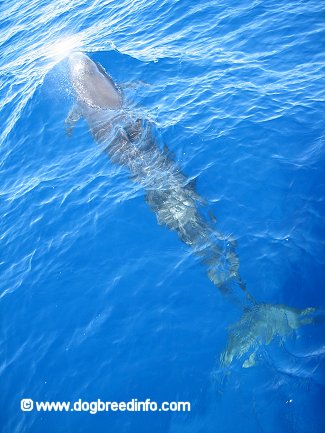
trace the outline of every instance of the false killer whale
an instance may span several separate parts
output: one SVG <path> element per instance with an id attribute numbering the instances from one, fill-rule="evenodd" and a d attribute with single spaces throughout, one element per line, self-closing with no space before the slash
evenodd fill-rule
<path id="1" fill-rule="evenodd" d="M 71 134 L 75 123 L 81 116 L 85 119 L 95 140 L 114 163 L 125 167 L 129 172 L 132 179 L 144 188 L 148 205 L 156 215 L 158 223 L 176 232 L 180 239 L 192 248 L 193 252 L 206 267 L 207 276 L 214 285 L 243 311 L 242 318 L 228 329 L 228 344 L 220 358 L 222 365 L 228 365 L 235 359 L 245 357 L 242 366 L 246 368 L 255 364 L 257 350 L 261 344 L 267 344 L 276 336 L 284 336 L 301 325 L 313 323 L 314 307 L 301 310 L 281 305 L 263 304 L 257 303 L 246 287 L 239 273 L 239 260 L 235 250 L 235 242 L 220 234 L 209 219 L 203 216 L 204 199 L 199 196 L 193 183 L 189 181 L 166 151 L 161 149 L 154 140 L 150 125 L 141 119 L 132 117 L 128 111 L 124 109 L 122 92 L 102 66 L 94 62 L 85 54 L 77 52 L 71 54 L 68 59 L 69 69 L 69 77 L 75 96 L 75 103 L 66 120 L 66 133 Z"/>

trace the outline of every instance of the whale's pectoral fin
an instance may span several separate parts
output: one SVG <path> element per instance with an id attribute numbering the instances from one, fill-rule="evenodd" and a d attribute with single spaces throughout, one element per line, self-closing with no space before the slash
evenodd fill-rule
<path id="1" fill-rule="evenodd" d="M 69 136 L 71 136 L 73 132 L 74 127 L 77 121 L 81 118 L 81 114 L 80 109 L 78 105 L 74 105 L 71 109 L 66 119 L 65 120 L 65 126 L 66 134 Z"/>
<path id="2" fill-rule="evenodd" d="M 132 89 L 138 90 L 136 89 L 146 86 L 151 86 L 153 85 L 142 80 L 134 80 L 131 82 L 119 82 L 119 88 L 123 89 L 121 90 Z"/>

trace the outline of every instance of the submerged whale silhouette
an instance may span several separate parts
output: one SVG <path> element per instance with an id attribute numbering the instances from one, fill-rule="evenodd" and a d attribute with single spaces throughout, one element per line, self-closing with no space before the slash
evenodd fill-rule
<path id="1" fill-rule="evenodd" d="M 234 359 L 246 356 L 242 367 L 249 367 L 255 364 L 256 353 L 260 344 L 267 344 L 276 336 L 282 337 L 304 324 L 313 323 L 314 308 L 300 310 L 282 305 L 258 304 L 247 289 L 239 274 L 239 260 L 235 250 L 235 243 L 218 232 L 211 221 L 203 216 L 204 201 L 197 193 L 194 186 L 179 169 L 166 150 L 162 151 L 155 141 L 149 123 L 134 117 L 124 109 L 122 93 L 101 65 L 95 63 L 86 55 L 80 52 L 71 54 L 68 60 L 70 81 L 74 90 L 76 101 L 66 120 L 67 133 L 71 135 L 75 122 L 81 117 L 85 118 L 94 138 L 114 163 L 127 168 L 133 180 L 142 186 L 146 192 L 146 202 L 156 215 L 158 223 L 176 232 L 181 240 L 192 248 L 194 253 L 206 267 L 207 275 L 210 280 L 222 293 L 243 310 L 243 314 L 239 322 L 229 328 L 228 344 L 220 358 L 222 365 L 229 365 Z"/>

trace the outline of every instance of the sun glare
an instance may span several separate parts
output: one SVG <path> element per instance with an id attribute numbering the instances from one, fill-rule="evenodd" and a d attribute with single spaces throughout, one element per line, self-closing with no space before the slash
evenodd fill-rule
<path id="1" fill-rule="evenodd" d="M 72 51 L 81 50 L 83 44 L 80 36 L 73 35 L 75 36 L 69 36 L 61 39 L 55 42 L 49 46 L 46 55 L 48 58 L 55 61 L 55 63 L 59 62 L 69 55 Z"/>

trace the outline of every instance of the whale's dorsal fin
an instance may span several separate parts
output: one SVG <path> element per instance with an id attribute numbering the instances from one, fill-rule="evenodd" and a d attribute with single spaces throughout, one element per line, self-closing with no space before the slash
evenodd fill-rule
<path id="1" fill-rule="evenodd" d="M 78 104 L 74 104 L 68 114 L 67 118 L 65 120 L 65 129 L 68 136 L 71 136 L 73 132 L 74 127 L 76 123 L 81 117 L 81 112 L 80 108 Z"/>

